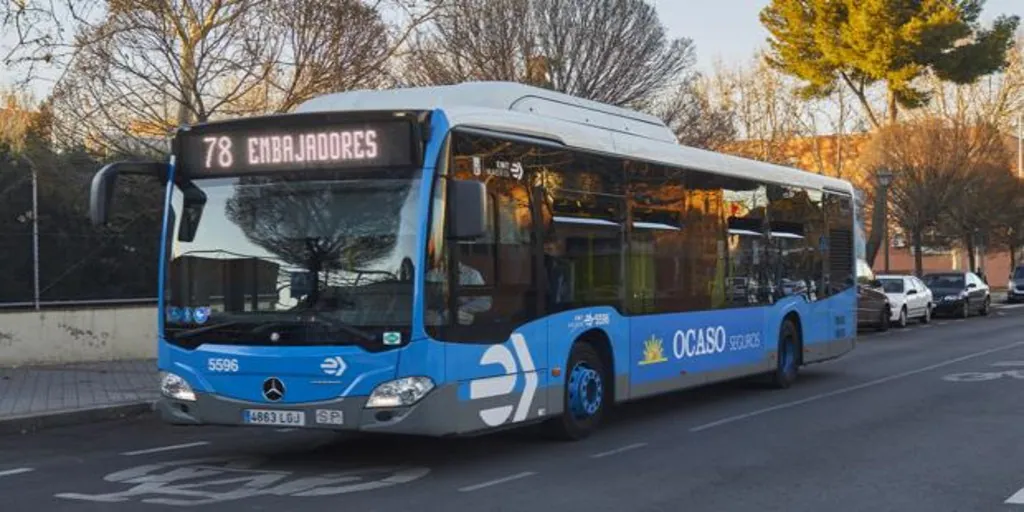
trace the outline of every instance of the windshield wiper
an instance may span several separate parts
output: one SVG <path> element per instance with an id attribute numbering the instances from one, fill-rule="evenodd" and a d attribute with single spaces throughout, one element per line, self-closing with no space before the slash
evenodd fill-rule
<path id="1" fill-rule="evenodd" d="M 230 327 L 244 323 L 239 321 L 229 321 L 183 331 L 173 334 L 174 339 L 184 339 L 212 331 L 227 327 Z"/>
<path id="2" fill-rule="evenodd" d="M 317 323 L 362 339 L 375 342 L 376 338 L 373 334 L 330 317 L 320 312 L 310 310 L 296 311 L 298 319 L 291 319 L 269 318 L 248 330 L 246 334 L 255 334 L 278 325 L 304 325 L 308 323 Z M 173 334 L 174 339 L 185 339 L 227 327 L 254 323 L 254 319 L 247 321 L 228 321 L 183 331 Z M 302 315 L 309 315 L 303 319 Z"/>

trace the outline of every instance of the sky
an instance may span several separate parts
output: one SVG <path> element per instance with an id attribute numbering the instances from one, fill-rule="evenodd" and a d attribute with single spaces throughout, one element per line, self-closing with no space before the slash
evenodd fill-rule
<path id="1" fill-rule="evenodd" d="M 715 60 L 730 64 L 743 62 L 750 59 L 758 48 L 766 46 L 767 33 L 761 25 L 758 16 L 761 9 L 768 5 L 769 0 L 646 0 L 655 6 L 661 20 L 672 38 L 687 37 L 693 40 L 696 48 L 698 69 L 704 72 L 712 72 Z M 988 25 L 997 14 L 1018 14 L 1024 18 L 1024 0 L 987 0 L 983 14 L 983 22 Z M 10 83 L 8 72 L 0 64 L 0 84 Z M 0 36 L 0 43 L 9 43 L 9 38 Z M 41 91 L 37 90 L 36 95 L 41 97 Z"/>

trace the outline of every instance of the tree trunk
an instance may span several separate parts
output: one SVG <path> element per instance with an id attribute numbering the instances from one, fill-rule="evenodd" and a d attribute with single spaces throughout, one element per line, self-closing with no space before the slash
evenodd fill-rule
<path id="1" fill-rule="evenodd" d="M 876 256 L 881 247 L 885 226 L 885 194 L 881 193 L 876 193 L 871 224 L 871 230 L 866 245 L 866 258 L 868 265 L 873 267 Z"/>
<path id="2" fill-rule="evenodd" d="M 888 116 L 890 125 L 895 125 L 897 121 L 898 115 L 898 105 L 895 91 L 890 90 L 888 94 L 888 109 L 889 107 Z"/>
<path id="3" fill-rule="evenodd" d="M 976 258 L 974 240 L 972 235 L 966 235 L 964 240 L 966 249 L 968 253 L 968 268 L 967 270 L 972 272 L 976 270 Z"/>
<path id="4" fill-rule="evenodd" d="M 914 250 L 914 259 L 915 275 L 919 277 L 923 276 L 923 254 L 922 250 L 923 240 L 923 229 L 919 227 L 915 227 L 912 231 L 912 242 Z"/>
<path id="5" fill-rule="evenodd" d="M 1008 243 L 1008 247 L 1010 262 L 1010 271 L 1013 272 L 1017 265 L 1017 259 L 1016 257 L 1017 247 L 1014 241 L 1012 239 Z"/>

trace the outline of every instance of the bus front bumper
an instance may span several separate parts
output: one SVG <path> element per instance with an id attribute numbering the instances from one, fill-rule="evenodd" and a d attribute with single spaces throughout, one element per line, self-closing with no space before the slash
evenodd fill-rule
<path id="1" fill-rule="evenodd" d="M 279 428 L 297 428 L 439 436 L 458 434 L 459 418 L 456 385 L 437 387 L 412 406 L 368 409 L 364 407 L 368 397 L 350 397 L 324 402 L 289 404 L 273 404 L 242 401 L 211 394 L 195 393 L 195 402 L 162 397 L 155 403 L 162 422 L 179 425 L 265 426 Z M 255 418 L 261 422 L 247 421 L 247 418 Z M 266 422 L 268 416 L 278 421 Z M 271 416 L 267 412 L 278 413 Z"/>

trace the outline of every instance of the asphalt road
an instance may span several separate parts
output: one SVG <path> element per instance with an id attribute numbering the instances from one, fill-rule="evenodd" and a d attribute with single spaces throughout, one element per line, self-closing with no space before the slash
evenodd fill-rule
<path id="1" fill-rule="evenodd" d="M 528 431 L 459 440 L 363 437 L 276 429 L 174 428 L 148 418 L 52 430 L 26 435 L 0 436 L 0 511 L 126 511 L 188 508 L 225 511 L 308 511 L 318 510 L 399 511 L 571 510 L 590 511 L 692 510 L 711 511 L 965 511 L 1024 510 L 1024 466 L 1021 391 L 1024 386 L 1024 308 L 1009 307 L 986 318 L 935 321 L 881 334 L 865 333 L 855 351 L 839 360 L 805 368 L 796 387 L 777 392 L 749 382 L 721 385 L 627 405 L 594 438 L 576 443 L 543 442 Z"/>

